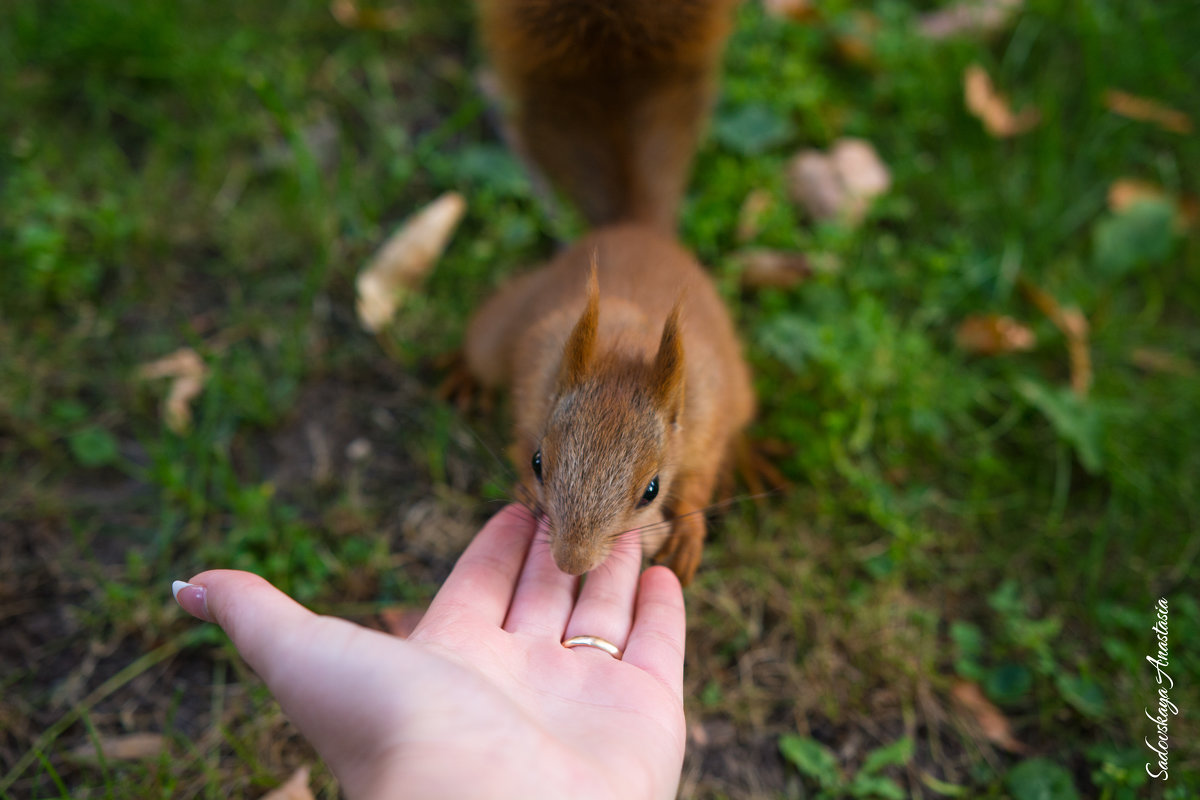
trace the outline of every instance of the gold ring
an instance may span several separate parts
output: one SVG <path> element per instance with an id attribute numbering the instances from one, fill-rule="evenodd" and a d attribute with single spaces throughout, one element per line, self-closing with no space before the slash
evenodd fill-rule
<path id="1" fill-rule="evenodd" d="M 573 637 L 564 641 L 562 646 L 569 649 L 580 646 L 591 647 L 602 650 L 619 661 L 622 657 L 622 651 L 614 644 L 598 636 L 581 635 Z"/>

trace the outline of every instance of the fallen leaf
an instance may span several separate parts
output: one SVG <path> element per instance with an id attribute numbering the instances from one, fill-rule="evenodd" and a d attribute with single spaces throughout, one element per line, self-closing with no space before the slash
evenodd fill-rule
<path id="1" fill-rule="evenodd" d="M 1063 334 L 1067 341 L 1070 371 L 1071 387 L 1079 397 L 1086 397 L 1093 380 L 1093 376 L 1088 339 L 1089 335 L 1089 325 L 1085 317 L 1078 309 L 1068 308 L 1064 309 L 1054 297 L 1027 279 L 1021 278 L 1018 282 L 1022 290 L 1030 300 Z"/>
<path id="2" fill-rule="evenodd" d="M 392 606 L 380 610 L 379 615 L 384 628 L 388 633 L 400 638 L 408 638 L 420 622 L 424 615 L 425 608 L 409 606 Z"/>
<path id="3" fill-rule="evenodd" d="M 917 26 L 920 35 L 928 39 L 939 40 L 962 34 L 980 33 L 984 34 L 994 32 L 1006 27 L 1023 4 L 1023 0 L 966 0 L 936 11 L 924 14 L 918 18 Z"/>
<path id="4" fill-rule="evenodd" d="M 1031 350 L 1036 342 L 1036 337 L 1031 329 L 1009 316 L 993 314 L 966 317 L 955 331 L 955 341 L 960 350 L 972 354 L 989 356 Z"/>
<path id="5" fill-rule="evenodd" d="M 874 39 L 881 26 L 879 19 L 872 13 L 859 10 L 850 15 L 850 25 L 844 33 L 835 36 L 834 43 L 839 55 L 846 61 L 857 66 L 871 68 L 876 66 L 874 51 Z"/>
<path id="6" fill-rule="evenodd" d="M 102 758 L 106 761 L 136 761 L 156 758 L 166 750 L 167 744 L 166 739 L 159 733 L 136 733 L 120 736 L 101 737 L 96 742 L 89 742 L 74 749 L 69 753 L 72 758 L 88 762 L 99 762 Z"/>
<path id="7" fill-rule="evenodd" d="M 392 320 L 406 292 L 419 286 L 445 248 L 453 231 L 465 211 L 465 201 L 459 193 L 448 192 L 405 221 L 380 249 L 358 276 L 356 284 L 358 298 L 357 309 L 360 322 L 368 331 L 377 332 Z"/>
<path id="8" fill-rule="evenodd" d="M 1137 367 L 1148 372 L 1171 374 L 1186 377 L 1195 375 L 1197 370 L 1195 365 L 1187 359 L 1181 356 L 1161 350 L 1150 348 L 1135 348 L 1130 354 L 1129 358 L 1131 363 Z"/>
<path id="9" fill-rule="evenodd" d="M 798 22 L 812 22 L 818 19 L 820 15 L 812 0 L 764 0 L 764 6 L 768 15 L 778 18 L 787 19 Z"/>
<path id="10" fill-rule="evenodd" d="M 1186 196 L 1177 201 L 1169 195 L 1163 187 L 1148 181 L 1129 178 L 1122 178 L 1113 182 L 1109 187 L 1107 198 L 1108 207 L 1112 212 L 1119 214 L 1127 210 L 1137 203 L 1147 201 L 1168 203 L 1175 208 L 1175 228 L 1182 233 L 1195 226 L 1197 218 L 1197 203 L 1194 197 Z"/>
<path id="11" fill-rule="evenodd" d="M 769 250 L 752 250 L 741 253 L 736 257 L 742 266 L 741 282 L 747 288 L 789 288 L 801 282 L 813 274 L 813 270 L 804 254 Z"/>
<path id="12" fill-rule="evenodd" d="M 398 29 L 404 24 L 405 11 L 397 6 L 389 9 L 362 8 L 353 0 L 331 0 L 330 11 L 339 24 L 349 29 L 384 31 Z"/>
<path id="13" fill-rule="evenodd" d="M 1009 105 L 1007 98 L 996 91 L 989 75 L 979 64 L 971 64 L 964 73 L 964 91 L 965 105 L 970 113 L 980 119 L 986 129 L 991 135 L 1001 138 L 1015 136 L 1026 132 L 1036 126 L 1040 120 L 1040 115 L 1036 109 L 1026 108 L 1014 114 Z"/>
<path id="14" fill-rule="evenodd" d="M 755 189 L 748 193 L 741 206 L 739 212 L 737 228 L 737 237 L 740 242 L 747 242 L 756 237 L 759 232 L 762 218 L 772 206 L 774 201 L 771 193 L 764 189 Z"/>
<path id="15" fill-rule="evenodd" d="M 309 786 L 309 779 L 310 767 L 302 766 L 294 772 L 288 780 L 275 789 L 262 796 L 261 800 L 313 800 L 314 797 Z"/>
<path id="16" fill-rule="evenodd" d="M 828 155 L 815 150 L 802 151 L 788 163 L 788 182 L 792 199 L 801 205 L 817 220 L 842 219 L 856 225 L 865 216 L 872 200 L 890 187 L 890 173 L 870 143 L 860 139 L 847 138 L 835 141 Z"/>
<path id="17" fill-rule="evenodd" d="M 200 356 L 191 348 L 184 347 L 167 356 L 141 366 L 138 373 L 141 378 L 148 380 L 168 377 L 173 379 L 168 395 L 164 400 L 162 413 L 167 426 L 176 433 L 184 433 L 190 426 L 192 417 L 190 403 L 202 390 L 209 371 Z"/>
<path id="18" fill-rule="evenodd" d="M 1104 96 L 1104 106 L 1114 113 L 1133 120 L 1153 123 L 1166 130 L 1181 134 L 1190 134 L 1193 129 L 1191 119 L 1184 113 L 1151 99 L 1138 96 L 1123 91 L 1109 89 Z"/>
<path id="19" fill-rule="evenodd" d="M 1009 722 L 1002 712 L 986 698 L 976 683 L 963 680 L 958 680 L 951 689 L 951 696 L 956 705 L 976 724 L 985 738 L 997 746 L 1011 753 L 1023 753 L 1027 748 L 1013 736 Z"/>

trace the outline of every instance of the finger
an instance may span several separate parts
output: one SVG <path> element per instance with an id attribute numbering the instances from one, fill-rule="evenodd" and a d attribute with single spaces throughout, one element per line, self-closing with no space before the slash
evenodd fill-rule
<path id="1" fill-rule="evenodd" d="M 504 626 L 506 631 L 549 637 L 561 641 L 573 604 L 579 579 L 561 571 L 554 562 L 550 548 L 547 523 L 544 519 L 540 522 L 519 580 Z"/>
<path id="2" fill-rule="evenodd" d="M 176 585 L 176 598 L 184 609 L 195 616 L 217 624 L 224 630 L 247 662 L 267 682 L 277 659 L 288 656 L 298 634 L 315 621 L 317 616 L 277 589 L 264 579 L 251 573 L 231 570 L 213 570 L 198 574 L 183 586 Z"/>
<path id="3" fill-rule="evenodd" d="M 622 661 L 640 668 L 656 677 L 675 694 L 682 694 L 686 617 L 681 586 L 675 574 L 665 567 L 655 566 L 645 571 L 641 577 L 632 627 Z"/>
<path id="4" fill-rule="evenodd" d="M 492 517 L 460 557 L 453 570 L 433 600 L 422 622 L 444 622 L 446 617 L 466 613 L 478 621 L 497 626 L 503 622 L 513 596 L 514 586 L 519 575 L 535 529 L 533 517 L 522 505 L 510 504 Z"/>
<path id="5" fill-rule="evenodd" d="M 634 606 L 642 557 L 640 541 L 636 531 L 622 536 L 604 562 L 587 575 L 566 628 L 565 638 L 583 635 L 598 636 L 609 641 L 621 649 L 625 649 L 633 619 Z"/>

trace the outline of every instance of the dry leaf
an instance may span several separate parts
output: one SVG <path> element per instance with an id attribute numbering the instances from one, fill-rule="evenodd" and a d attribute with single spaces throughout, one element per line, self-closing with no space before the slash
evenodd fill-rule
<path id="1" fill-rule="evenodd" d="M 738 240 L 742 242 L 750 241 L 759 233 L 762 216 L 773 206 L 773 198 L 770 192 L 764 189 L 755 189 L 748 193 L 740 209 L 738 218 L 737 233 Z"/>
<path id="2" fill-rule="evenodd" d="M 459 193 L 450 192 L 443 195 L 406 221 L 387 241 L 359 274 L 356 283 L 358 299 L 357 310 L 361 324 L 370 332 L 377 332 L 390 322 L 403 299 L 403 293 L 420 285 L 446 246 L 453 231 L 465 211 L 465 201 Z"/>
<path id="3" fill-rule="evenodd" d="M 820 15 L 812 0 L 764 0 L 764 6 L 767 14 L 774 17 L 787 19 L 798 22 L 812 22 L 818 19 Z"/>
<path id="4" fill-rule="evenodd" d="M 309 779 L 310 767 L 302 766 L 294 772 L 288 780 L 275 789 L 263 796 L 260 800 L 313 800 L 314 797 L 309 787 Z"/>
<path id="5" fill-rule="evenodd" d="M 835 141 L 828 156 L 815 150 L 803 151 L 792 159 L 787 169 L 791 197 L 799 203 L 817 220 L 841 218 L 853 224 L 860 222 L 865 215 L 873 198 L 887 191 L 890 186 L 890 173 L 869 142 L 858 139 L 846 138 Z"/>
<path id="6" fill-rule="evenodd" d="M 1150 348 L 1134 348 L 1129 357 L 1132 364 L 1148 372 L 1171 374 L 1186 377 L 1196 375 L 1196 367 L 1192 362 L 1181 356 L 1161 350 Z"/>
<path id="7" fill-rule="evenodd" d="M 965 104 L 969 112 L 981 120 L 985 128 L 991 135 L 1001 138 L 1010 137 L 1024 133 L 1036 126 L 1041 119 L 1037 109 L 1027 108 L 1015 114 L 1011 110 L 1007 98 L 996 92 L 990 77 L 984 69 L 977 64 L 971 64 L 964 73 L 964 90 Z"/>
<path id="8" fill-rule="evenodd" d="M 1021 7 L 1023 0 L 965 0 L 948 7 L 922 15 L 918 20 L 918 30 L 924 38 L 939 40 L 962 34 L 995 32 L 1005 27 Z"/>
<path id="9" fill-rule="evenodd" d="M 1117 90 L 1107 90 L 1104 96 L 1104 104 L 1111 111 L 1119 115 L 1134 120 L 1153 123 L 1166 130 L 1181 134 L 1190 134 L 1193 129 L 1191 120 L 1185 113 L 1169 107 L 1157 101 Z"/>
<path id="10" fill-rule="evenodd" d="M 742 285 L 748 288 L 791 288 L 812 275 L 813 271 L 805 254 L 766 250 L 752 250 L 739 254 L 737 258 L 741 262 L 743 270 L 741 277 Z"/>
<path id="11" fill-rule="evenodd" d="M 190 403 L 202 390 L 207 377 L 208 371 L 202 359 L 193 349 L 184 347 L 165 357 L 141 366 L 138 373 L 142 379 L 173 378 L 170 390 L 163 404 L 163 416 L 168 428 L 177 433 L 184 433 L 190 426 L 192 417 Z"/>
<path id="12" fill-rule="evenodd" d="M 851 26 L 847 32 L 835 37 L 834 41 L 835 47 L 842 58 L 846 61 L 857 66 L 870 68 L 875 66 L 874 39 L 881 26 L 879 19 L 874 14 L 864 11 L 854 11 L 851 16 Z"/>
<path id="13" fill-rule="evenodd" d="M 1002 712 L 985 697 L 977 684 L 960 679 L 953 686 L 951 692 L 952 699 L 961 710 L 967 713 L 988 741 L 1009 752 L 1020 754 L 1027 748 L 1013 736 L 1009 722 Z"/>
<path id="14" fill-rule="evenodd" d="M 1119 214 L 1138 202 L 1144 200 L 1155 200 L 1167 202 L 1176 208 L 1175 224 L 1178 231 L 1182 233 L 1196 225 L 1198 207 L 1194 197 L 1185 197 L 1178 201 L 1168 195 L 1162 187 L 1151 182 L 1137 179 L 1123 178 L 1115 181 L 1110 185 L 1107 196 L 1108 207 L 1113 212 Z"/>
<path id="15" fill-rule="evenodd" d="M 1084 397 L 1088 394 L 1093 378 L 1089 346 L 1089 325 L 1083 314 L 1077 309 L 1062 307 L 1054 297 L 1025 278 L 1021 278 L 1018 282 L 1022 290 L 1030 300 L 1063 334 L 1067 341 L 1070 371 L 1070 377 L 1072 388 L 1079 396 Z"/>
<path id="16" fill-rule="evenodd" d="M 989 356 L 1031 350 L 1037 341 L 1032 330 L 1009 316 L 993 314 L 966 317 L 955 331 L 955 344 L 966 353 Z"/>
<path id="17" fill-rule="evenodd" d="M 167 741 L 160 733 L 136 733 L 122 736 L 101 737 L 97 742 L 89 742 L 74 749 L 69 753 L 72 758 L 89 762 L 97 762 L 102 758 L 107 761 L 136 761 L 156 758 L 166 750 Z"/>
<path id="18" fill-rule="evenodd" d="M 420 622 L 424 615 L 425 608 L 409 606 L 393 606 L 379 610 L 379 614 L 384 630 L 393 635 L 400 638 L 408 638 Z"/>
<path id="19" fill-rule="evenodd" d="M 395 30 L 401 27 L 404 22 L 404 10 L 398 7 L 387 9 L 361 8 L 352 0 L 331 0 L 330 11 L 337 22 L 347 28 L 361 30 L 374 30 L 378 31 Z"/>

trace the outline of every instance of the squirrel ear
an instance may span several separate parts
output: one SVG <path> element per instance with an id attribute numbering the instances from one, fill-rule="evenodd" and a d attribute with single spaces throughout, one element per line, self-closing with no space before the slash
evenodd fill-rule
<path id="1" fill-rule="evenodd" d="M 681 333 L 680 334 L 682 300 L 677 302 L 664 324 L 660 345 L 654 361 L 652 377 L 652 390 L 658 407 L 666 412 L 671 422 L 675 424 L 682 409 L 684 394 L 684 354 Z"/>
<path id="2" fill-rule="evenodd" d="M 572 331 L 565 346 L 559 373 L 558 388 L 562 391 L 579 384 L 584 378 L 591 359 L 597 332 L 599 293 L 595 253 L 594 253 L 587 288 L 587 305 Z"/>

